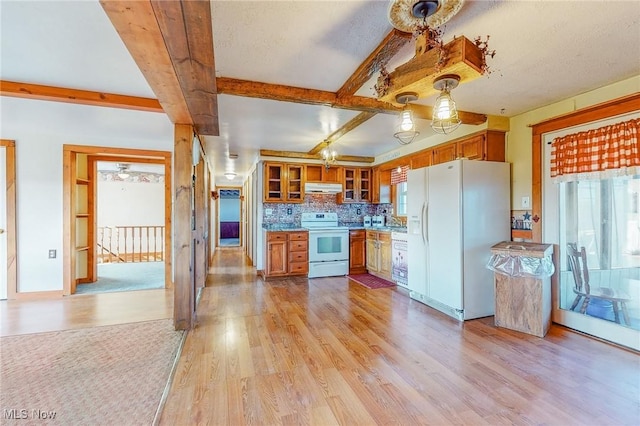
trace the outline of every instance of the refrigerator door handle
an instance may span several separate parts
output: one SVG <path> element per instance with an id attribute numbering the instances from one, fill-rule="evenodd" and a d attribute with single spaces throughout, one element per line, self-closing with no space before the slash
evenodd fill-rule
<path id="1" fill-rule="evenodd" d="M 427 204 L 428 203 L 424 202 L 423 203 L 421 211 L 421 222 L 420 220 L 421 226 L 421 236 L 423 240 L 423 245 L 426 245 L 427 241 L 425 235 L 426 223 L 425 225 L 426 219 L 426 212 Z"/>
<path id="2" fill-rule="evenodd" d="M 428 203 L 426 203 L 424 225 L 424 235 L 425 235 L 424 239 L 426 240 L 426 244 L 428 244 L 429 240 L 428 233 L 428 225 L 429 211 L 429 207 Z"/>

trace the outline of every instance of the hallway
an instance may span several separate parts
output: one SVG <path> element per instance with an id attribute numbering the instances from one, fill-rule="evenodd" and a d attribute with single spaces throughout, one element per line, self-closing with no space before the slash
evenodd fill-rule
<path id="1" fill-rule="evenodd" d="M 396 424 L 633 424 L 640 415 L 639 394 L 640 357 L 636 354 L 553 325 L 545 339 L 494 327 L 492 317 L 461 323 L 408 298 L 404 290 L 392 288 L 370 290 L 343 277 L 311 279 L 284 279 L 262 282 L 239 249 L 216 250 L 214 264 L 198 305 L 198 326 L 189 333 L 161 419 L 161 424 L 345 424 L 349 425 Z"/>

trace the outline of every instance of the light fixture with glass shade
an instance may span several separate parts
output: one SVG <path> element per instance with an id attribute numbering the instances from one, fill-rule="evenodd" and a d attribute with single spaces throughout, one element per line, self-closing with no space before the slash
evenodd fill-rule
<path id="1" fill-rule="evenodd" d="M 223 175 L 229 180 L 232 180 L 236 177 L 236 173 L 232 172 L 227 172 Z"/>
<path id="2" fill-rule="evenodd" d="M 321 153 L 325 167 L 328 171 L 331 165 L 335 164 L 337 160 L 336 155 L 337 157 L 337 153 L 335 150 L 331 150 L 327 147 L 321 151 Z"/>
<path id="3" fill-rule="evenodd" d="M 118 172 L 117 174 L 120 179 L 125 180 L 131 175 L 128 172 L 130 168 L 130 164 L 124 163 L 117 163 L 116 167 L 117 165 Z"/>
<path id="4" fill-rule="evenodd" d="M 441 92 L 437 99 L 433 108 L 433 116 L 431 124 L 432 129 L 437 133 L 446 134 L 450 133 L 457 129 L 461 123 L 456 106 L 455 102 L 451 96 L 450 91 L 459 85 L 460 77 L 456 74 L 449 74 L 438 77 L 433 83 L 433 87 Z"/>
<path id="5" fill-rule="evenodd" d="M 404 145 L 409 144 L 419 135 L 419 132 L 415 130 L 415 122 L 413 118 L 413 113 L 409 107 L 408 103 L 418 99 L 418 94 L 414 92 L 406 92 L 396 95 L 396 101 L 404 106 L 399 119 L 398 130 L 393 136 L 398 139 L 399 143 Z"/>

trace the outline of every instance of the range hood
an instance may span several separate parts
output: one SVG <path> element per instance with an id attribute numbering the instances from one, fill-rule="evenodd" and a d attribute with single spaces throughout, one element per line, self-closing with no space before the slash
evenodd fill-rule
<path id="1" fill-rule="evenodd" d="M 342 192 L 342 184 L 338 183 L 313 182 L 312 182 L 305 182 L 305 193 L 325 193 L 336 194 Z"/>

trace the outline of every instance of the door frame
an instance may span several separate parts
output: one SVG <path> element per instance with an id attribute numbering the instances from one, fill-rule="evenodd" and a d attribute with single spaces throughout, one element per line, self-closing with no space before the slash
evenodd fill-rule
<path id="1" fill-rule="evenodd" d="M 172 231 L 171 227 L 172 203 L 172 174 L 171 170 L 172 164 L 172 153 L 167 151 L 147 150 L 106 147 L 72 145 L 64 144 L 63 149 L 63 230 L 63 295 L 72 295 L 72 280 L 76 280 L 72 271 L 75 271 L 75 258 L 71 255 L 73 250 L 73 243 L 72 239 L 75 222 L 73 216 L 74 210 L 72 206 L 72 190 L 75 179 L 72 175 L 72 161 L 77 154 L 85 154 L 89 156 L 89 162 L 95 167 L 96 161 L 111 161 L 145 163 L 163 164 L 165 176 L 164 200 L 165 210 L 164 218 L 165 232 L 165 288 L 173 288 L 172 273 Z"/>
<path id="2" fill-rule="evenodd" d="M 239 190 L 238 202 L 238 211 L 239 233 L 239 241 L 237 246 L 231 246 L 234 247 L 243 247 L 243 239 L 244 235 L 243 230 L 243 216 L 242 218 L 243 210 L 243 187 L 233 186 L 217 185 L 216 189 L 218 196 L 216 204 L 216 226 L 217 230 L 216 237 L 216 247 L 221 248 L 220 242 L 221 238 L 220 222 L 220 200 L 223 198 L 220 196 L 221 190 Z"/>
<path id="3" fill-rule="evenodd" d="M 6 227 L 5 231 L 7 240 L 7 299 L 16 299 L 18 291 L 17 284 L 17 254 L 16 231 L 16 189 L 15 140 L 0 139 L 0 146 L 6 148 L 6 154 L 5 158 L 6 164 Z"/>

